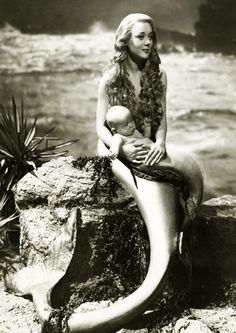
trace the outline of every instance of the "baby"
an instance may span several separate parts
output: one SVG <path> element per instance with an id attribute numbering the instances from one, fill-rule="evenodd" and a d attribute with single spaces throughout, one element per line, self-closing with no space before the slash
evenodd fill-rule
<path id="1" fill-rule="evenodd" d="M 132 116 L 130 111 L 126 107 L 120 106 L 112 106 L 108 111 L 106 115 L 106 120 L 110 128 L 113 135 L 112 142 L 109 152 L 109 156 L 113 159 L 117 158 L 119 154 L 121 146 L 125 144 L 143 144 L 146 146 L 151 146 L 154 142 L 149 138 L 151 135 L 151 126 L 146 122 L 144 130 L 144 136 L 137 130 Z"/>
<path id="2" fill-rule="evenodd" d="M 194 219 L 196 212 L 196 208 L 202 200 L 203 185 L 201 173 L 198 164 L 196 169 L 196 163 L 190 156 L 186 155 L 179 151 L 173 151 L 169 150 L 166 154 L 158 163 L 151 165 L 145 165 L 145 161 L 140 165 L 135 165 L 131 163 L 132 168 L 155 177 L 160 180 L 166 176 L 167 180 L 176 179 L 180 182 L 184 183 L 188 186 L 190 194 L 189 198 L 186 203 L 187 207 L 187 211 L 190 219 Z M 146 136 L 151 134 L 149 123 L 144 130 L 144 136 L 137 130 L 131 113 L 126 107 L 120 106 L 113 106 L 108 111 L 106 115 L 106 120 L 113 134 L 111 146 L 109 150 L 109 156 L 113 159 L 117 158 L 120 152 L 121 147 L 125 144 L 143 144 L 146 146 L 151 146 L 154 142 Z M 193 170 L 198 170 L 194 172 Z"/>

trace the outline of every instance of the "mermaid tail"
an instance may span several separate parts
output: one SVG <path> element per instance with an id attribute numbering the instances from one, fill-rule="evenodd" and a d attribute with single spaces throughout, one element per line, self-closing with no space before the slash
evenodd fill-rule
<path id="1" fill-rule="evenodd" d="M 133 195 L 143 217 L 146 225 L 150 244 L 150 261 L 147 275 L 141 286 L 135 292 L 123 299 L 118 301 L 106 308 L 84 313 L 75 310 L 68 321 L 68 332 L 87 333 L 108 333 L 120 328 L 133 319 L 144 312 L 147 307 L 157 296 L 161 291 L 165 282 L 171 258 L 175 251 L 177 242 L 178 230 L 178 202 L 176 193 L 173 187 L 169 185 L 146 180 L 136 177 L 137 185 L 136 187 L 129 169 L 117 159 L 112 162 L 112 169 L 114 174 L 118 179 L 128 190 Z M 37 312 L 42 321 L 47 320 L 50 314 L 47 299 L 38 294 L 33 296 Z M 98 150 L 100 155 L 105 155 L 107 150 L 103 143 L 99 142 Z"/>
<path id="2" fill-rule="evenodd" d="M 147 275 L 143 283 L 137 290 L 127 297 L 118 301 L 107 308 L 87 313 L 73 313 L 69 320 L 68 324 L 70 332 L 91 332 L 97 333 L 101 332 L 105 333 L 119 328 L 145 311 L 146 308 L 153 300 L 162 289 L 166 276 L 171 257 L 175 251 L 176 247 L 178 232 L 178 202 L 175 190 L 169 185 L 146 180 L 136 177 L 137 185 L 136 187 L 129 169 L 117 159 L 112 162 L 112 169 L 114 174 L 133 196 L 138 206 L 146 224 L 150 245 L 150 261 Z M 100 155 L 105 155 L 108 151 L 102 142 L 99 142 L 98 150 Z"/>

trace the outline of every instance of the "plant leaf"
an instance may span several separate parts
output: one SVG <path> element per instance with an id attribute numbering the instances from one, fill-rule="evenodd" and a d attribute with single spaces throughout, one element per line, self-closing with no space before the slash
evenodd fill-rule
<path id="1" fill-rule="evenodd" d="M 9 157 L 14 158 L 13 155 L 0 148 L 0 152 Z"/>
<path id="2" fill-rule="evenodd" d="M 35 118 L 34 122 L 24 142 L 24 146 L 25 144 L 26 148 L 33 139 L 35 135 L 36 131 L 36 124 L 37 118 Z"/>
<path id="3" fill-rule="evenodd" d="M 12 221 L 12 220 L 16 219 L 17 215 L 15 213 L 10 216 L 6 218 L 1 218 L 0 221 L 0 227 L 1 227 L 7 223 Z"/>

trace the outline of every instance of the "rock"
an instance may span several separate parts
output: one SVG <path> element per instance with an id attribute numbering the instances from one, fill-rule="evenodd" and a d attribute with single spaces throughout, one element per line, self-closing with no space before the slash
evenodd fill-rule
<path id="1" fill-rule="evenodd" d="M 220 307 L 215 305 L 211 305 L 211 308 L 203 309 L 195 309 L 193 308 L 189 309 L 190 315 L 182 318 L 177 321 L 174 328 L 174 333 L 181 333 L 185 332 L 188 333 L 192 332 L 194 333 L 209 332 L 232 333 L 236 333 L 236 309 L 229 306 Z"/>
<path id="2" fill-rule="evenodd" d="M 217 271 L 224 275 L 224 279 L 234 282 L 236 278 L 236 245 L 235 241 L 236 237 L 236 197 L 230 195 L 226 195 L 219 198 L 214 198 L 203 203 L 196 222 L 193 253 L 195 266 L 204 269 L 208 269 Z"/>
<path id="3" fill-rule="evenodd" d="M 46 258 L 50 255 L 52 243 L 56 240 L 61 233 L 62 226 L 64 225 L 75 206 L 79 210 L 79 215 L 77 221 L 77 229 L 79 233 L 83 234 L 83 246 L 77 248 L 80 258 L 80 271 L 84 278 L 92 275 L 92 270 L 89 266 L 90 259 L 93 255 L 94 239 L 96 236 L 99 226 L 105 218 L 112 215 L 114 210 L 121 214 L 124 206 L 127 213 L 132 200 L 130 196 L 122 191 L 120 196 L 121 188 L 117 186 L 116 193 L 110 202 L 110 195 L 108 186 L 103 184 L 105 176 L 101 176 L 97 185 L 92 171 L 94 166 L 91 159 L 80 168 L 73 167 L 75 160 L 71 157 L 50 161 L 38 169 L 38 178 L 30 174 L 26 175 L 18 184 L 15 193 L 15 197 L 17 204 L 21 211 L 20 220 L 21 237 L 20 242 L 20 249 L 22 257 L 26 265 L 30 265 L 33 263 L 44 262 Z M 133 212 L 139 221 L 141 221 L 141 217 L 137 209 L 133 208 Z M 93 189 L 97 186 L 96 191 Z"/>
<path id="4" fill-rule="evenodd" d="M 22 333 L 41 333 L 41 326 L 38 319 L 32 302 L 21 297 L 17 297 L 2 290 L 0 290 L 0 296 L 1 300 L 0 305 L 0 333 L 15 333 L 17 332 Z"/>
<path id="5" fill-rule="evenodd" d="M 71 157 L 63 157 L 44 164 L 37 171 L 39 179 L 28 173 L 17 185 L 15 191 L 15 199 L 20 211 L 20 250 L 23 262 L 26 266 L 35 265 L 55 265 L 55 259 L 57 259 L 57 266 L 66 268 L 70 262 L 67 280 L 81 282 L 100 274 L 107 269 L 123 279 L 123 283 L 131 286 L 140 283 L 144 277 L 148 262 L 146 248 L 148 243 L 145 239 L 145 229 L 143 221 L 133 199 L 116 181 L 111 172 L 109 159 L 98 157 L 75 159 Z M 63 229 L 68 230 L 66 224 L 71 214 L 76 208 L 77 216 L 75 238 L 71 235 L 71 240 L 66 243 L 58 258 L 55 257 L 54 244 L 63 234 Z M 130 276 L 130 271 L 136 271 L 135 277 Z M 69 286 L 61 286 L 57 287 L 66 290 Z M 73 241 L 76 237 L 76 242 L 74 250 Z M 124 239 L 125 245 L 121 244 Z M 125 288 L 121 285 L 121 289 Z"/>
<path id="6" fill-rule="evenodd" d="M 174 333 L 212 333 L 212 331 L 204 324 L 198 320 L 187 319 L 183 318 L 184 319 L 179 319 L 176 323 L 174 329 Z"/>
<path id="7" fill-rule="evenodd" d="M 21 230 L 20 249 L 22 258 L 25 265 L 44 264 L 45 260 L 53 265 L 52 250 L 57 239 L 67 230 L 66 224 L 72 211 L 76 209 L 77 213 L 75 237 L 75 247 L 68 247 L 58 260 L 57 265 L 68 266 L 65 277 L 58 284 L 53 295 L 54 305 L 60 305 L 66 298 L 70 283 L 85 283 L 90 281 L 86 288 L 89 297 L 86 301 L 91 301 L 90 288 L 97 279 L 96 286 L 93 290 L 94 297 L 93 301 L 112 298 L 109 293 L 109 297 L 102 298 L 103 294 L 110 287 L 111 279 L 116 286 L 116 297 L 122 296 L 126 292 L 135 289 L 142 281 L 145 276 L 148 262 L 148 243 L 142 218 L 133 199 L 116 181 L 111 173 L 108 159 L 99 157 L 83 158 L 76 160 L 71 157 L 63 157 L 44 164 L 38 170 L 39 179 L 28 173 L 17 185 L 15 192 L 16 202 L 20 210 L 20 226 Z M 223 196 L 203 203 L 194 226 L 193 253 L 193 285 L 192 292 L 200 302 L 208 300 L 218 291 L 218 284 L 209 289 L 209 283 L 217 281 L 221 285 L 235 281 L 236 273 L 236 265 L 235 261 L 236 253 L 235 239 L 236 233 L 236 197 L 230 196 Z M 171 288 L 166 288 L 163 293 L 162 302 L 166 308 L 175 308 L 180 302 L 178 283 L 179 263 L 178 261 L 169 280 L 174 281 Z M 99 275 L 105 277 L 106 288 L 101 287 Z M 187 284 L 187 280 L 180 272 L 182 282 L 181 291 Z M 220 281 L 216 275 L 217 271 L 220 275 Z"/>
<path id="8" fill-rule="evenodd" d="M 226 195 L 219 198 L 213 198 L 203 203 L 200 210 L 194 226 L 192 249 L 193 261 L 192 288 L 192 298 L 194 306 L 202 306 L 210 302 L 214 302 L 226 299 L 231 303 L 235 295 L 236 263 L 235 259 L 236 255 L 236 197 L 230 195 Z M 228 294 L 227 290 L 232 290 Z"/>
<path id="9" fill-rule="evenodd" d="M 112 302 L 108 300 L 109 301 L 92 302 L 86 302 L 80 305 L 76 310 L 76 312 L 83 313 L 84 313 L 101 309 L 105 308 L 111 305 L 112 303 Z"/>
<path id="10" fill-rule="evenodd" d="M 228 306 L 221 307 L 217 306 L 213 306 L 212 308 L 208 309 L 191 309 L 191 315 L 205 324 L 214 332 L 227 333 L 235 333 L 236 331 L 236 309 L 232 307 Z"/>
<path id="11" fill-rule="evenodd" d="M 235 300 L 236 288 L 234 283 L 236 278 L 236 264 L 235 260 L 236 254 L 236 247 L 235 243 L 236 235 L 236 197 L 230 195 L 226 195 L 219 198 L 214 198 L 207 201 L 202 204 L 197 218 L 194 225 L 192 248 L 193 264 L 191 298 L 193 306 L 201 307 L 210 303 L 208 302 L 215 302 L 226 301 L 230 303 Z M 230 293 L 226 292 L 230 289 Z"/>
<path id="12" fill-rule="evenodd" d="M 147 328 L 139 329 L 132 330 L 128 329 L 124 329 L 126 328 L 122 329 L 116 332 L 117 333 L 147 333 L 149 332 Z"/>
<path id="13" fill-rule="evenodd" d="M 102 271 L 102 262 L 95 263 L 98 249 L 96 244 L 99 240 L 97 236 L 105 220 L 115 224 L 115 219 L 124 220 L 130 216 L 137 220 L 137 224 L 143 225 L 142 219 L 134 201 L 129 194 L 121 188 L 114 179 L 108 166 L 108 161 L 99 157 L 74 159 L 73 157 L 64 157 L 46 163 L 38 169 L 39 179 L 30 174 L 26 175 L 18 184 L 15 191 L 15 198 L 21 212 L 20 220 L 21 234 L 21 255 L 26 265 L 37 262 L 43 262 L 49 253 L 49 246 L 58 236 L 61 232 L 61 228 L 68 218 L 71 211 L 75 206 L 78 210 L 80 217 L 77 222 L 78 237 L 81 244 L 76 251 L 80 261 L 79 276 L 84 280 Z M 193 261 L 195 269 L 212 270 L 217 270 L 223 273 L 225 278 L 234 282 L 236 275 L 236 248 L 235 244 L 236 234 L 236 198 L 229 195 L 219 198 L 215 198 L 203 203 L 195 224 L 193 248 Z M 145 255 L 140 261 L 145 261 Z"/>

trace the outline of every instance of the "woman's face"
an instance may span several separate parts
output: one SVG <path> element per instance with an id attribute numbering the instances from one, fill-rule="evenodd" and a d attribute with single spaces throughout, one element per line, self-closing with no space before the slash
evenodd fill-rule
<path id="1" fill-rule="evenodd" d="M 127 45 L 131 53 L 141 58 L 146 59 L 149 57 L 153 43 L 154 34 L 152 29 L 149 23 L 147 22 L 136 22 L 132 28 L 131 32 L 131 36 L 129 41 Z"/>

